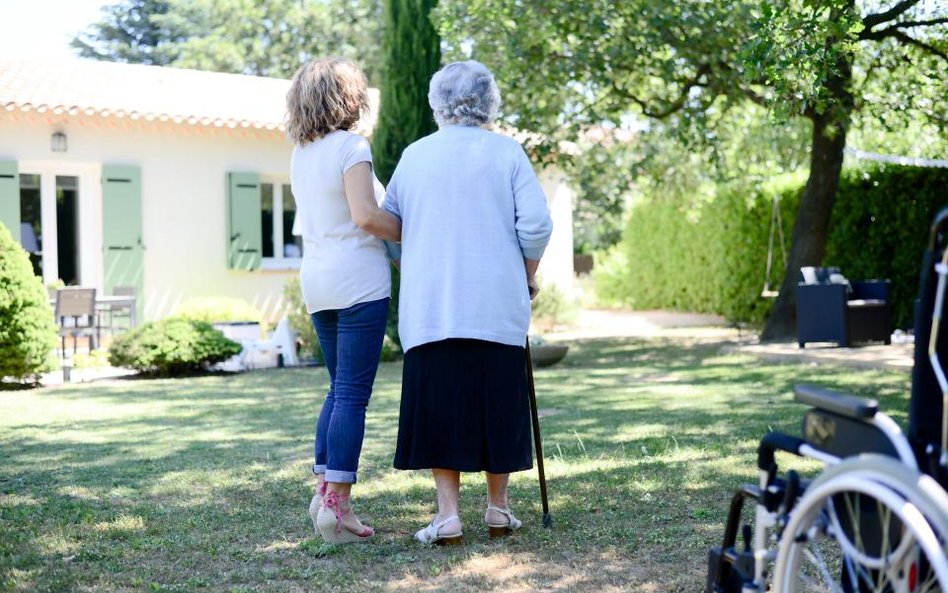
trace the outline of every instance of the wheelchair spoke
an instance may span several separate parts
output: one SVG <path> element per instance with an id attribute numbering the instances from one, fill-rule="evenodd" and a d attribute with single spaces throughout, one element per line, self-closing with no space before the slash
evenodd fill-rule
<path id="1" fill-rule="evenodd" d="M 800 500 L 789 519 L 780 541 L 774 572 L 774 591 L 783 593 L 947 593 L 943 533 L 948 533 L 948 528 L 939 506 L 931 506 L 921 492 L 911 490 L 914 484 L 912 475 L 892 478 L 900 469 L 889 469 L 891 463 L 873 460 L 868 464 L 855 460 L 842 464 L 841 470 L 828 472 L 826 479 L 816 480 Z M 864 474 L 869 470 L 876 472 L 870 479 Z M 853 475 L 844 473 L 851 468 Z"/>

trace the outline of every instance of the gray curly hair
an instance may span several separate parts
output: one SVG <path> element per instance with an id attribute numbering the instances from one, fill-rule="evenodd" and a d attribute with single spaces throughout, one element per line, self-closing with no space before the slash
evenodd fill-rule
<path id="1" fill-rule="evenodd" d="M 501 101 L 500 93 L 493 76 L 486 66 L 474 60 L 450 63 L 434 74 L 430 82 L 428 98 L 435 119 L 439 126 L 456 124 L 470 126 L 480 126 L 493 122 L 497 115 Z"/>

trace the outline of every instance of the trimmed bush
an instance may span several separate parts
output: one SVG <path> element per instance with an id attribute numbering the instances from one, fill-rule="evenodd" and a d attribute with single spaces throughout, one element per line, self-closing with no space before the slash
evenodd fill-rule
<path id="1" fill-rule="evenodd" d="M 262 323 L 263 315 L 256 307 L 241 299 L 229 297 L 197 297 L 185 300 L 173 312 L 172 317 L 181 318 L 210 323 L 241 322 L 253 322 Z"/>
<path id="2" fill-rule="evenodd" d="M 309 314 L 304 303 L 298 276 L 295 275 L 284 284 L 283 294 L 287 305 L 287 316 L 290 327 L 298 334 L 298 338 L 301 343 L 303 356 L 309 356 L 319 362 L 323 361 L 319 342 Z"/>
<path id="3" fill-rule="evenodd" d="M 15 241 L 7 228 L 0 222 L 0 378 L 7 377 L 18 381 L 27 380 L 35 381 L 39 375 L 53 368 L 54 357 L 53 353 L 56 347 L 57 331 L 42 279 L 35 275 L 27 252 Z"/>
<path id="4" fill-rule="evenodd" d="M 598 297 L 607 303 L 625 305 L 640 309 L 656 308 L 720 314 L 733 321 L 762 322 L 773 301 L 760 296 L 765 277 L 772 199 L 778 196 L 788 246 L 805 177 L 802 173 L 779 177 L 751 192 L 736 186 L 719 186 L 709 200 L 688 208 L 661 197 L 639 200 L 631 211 L 622 243 L 602 258 L 593 273 Z M 888 278 L 892 282 L 895 327 L 912 328 L 912 305 L 918 289 L 920 260 L 932 216 L 946 204 L 944 189 L 948 184 L 948 170 L 873 164 L 845 169 L 840 182 L 823 265 L 839 266 L 850 279 Z M 770 289 L 778 289 L 784 273 L 779 246 L 775 244 Z"/>
<path id="5" fill-rule="evenodd" d="M 544 285 L 541 281 L 539 294 L 531 302 L 531 322 L 540 331 L 550 331 L 557 325 L 571 324 L 575 319 L 577 311 L 576 303 L 572 302 L 561 290 L 554 285 Z"/>
<path id="6" fill-rule="evenodd" d="M 169 318 L 145 324 L 115 338 L 109 348 L 109 357 L 112 365 L 132 368 L 147 373 L 170 375 L 206 370 L 208 366 L 225 360 L 241 352 L 241 345 L 225 337 L 223 333 L 206 322 L 180 318 Z"/>

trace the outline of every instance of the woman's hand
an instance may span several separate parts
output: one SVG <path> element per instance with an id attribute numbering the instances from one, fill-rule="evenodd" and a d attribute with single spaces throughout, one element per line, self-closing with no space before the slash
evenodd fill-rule
<path id="1" fill-rule="evenodd" d="M 539 291 L 539 286 L 535 278 L 531 277 L 527 281 L 529 296 L 531 301 L 535 299 Z"/>

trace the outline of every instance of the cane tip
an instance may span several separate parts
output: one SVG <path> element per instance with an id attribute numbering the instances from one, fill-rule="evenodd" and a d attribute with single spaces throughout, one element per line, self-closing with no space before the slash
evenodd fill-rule
<path id="1" fill-rule="evenodd" d="M 544 528 L 551 528 L 553 524 L 553 520 L 550 514 L 548 513 L 544 513 L 543 515 L 542 524 Z"/>

